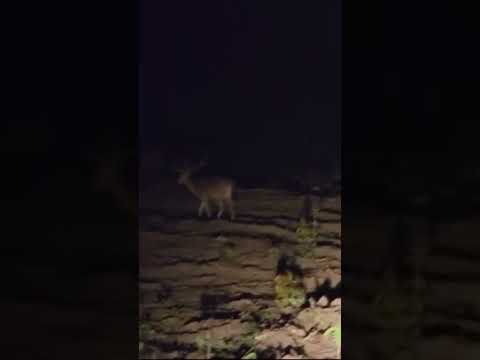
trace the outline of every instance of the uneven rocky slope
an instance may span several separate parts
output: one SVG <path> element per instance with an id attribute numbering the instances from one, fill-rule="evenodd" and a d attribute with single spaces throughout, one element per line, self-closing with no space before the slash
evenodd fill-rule
<path id="1" fill-rule="evenodd" d="M 468 216 L 456 209 L 451 200 L 446 198 L 436 199 L 436 207 L 406 207 L 401 213 L 374 211 L 369 207 L 344 210 L 343 214 L 344 232 L 343 236 L 344 246 L 348 249 L 343 256 L 343 280 L 347 285 L 343 289 L 349 305 L 344 307 L 342 316 L 349 329 L 348 342 L 350 346 L 342 348 L 345 358 L 360 359 L 388 358 L 397 359 L 445 359 L 449 358 L 476 359 L 480 357 L 480 310 L 479 303 L 480 289 L 477 285 L 480 278 L 478 263 L 480 256 L 480 247 L 477 240 L 479 216 L 472 212 Z"/>
<path id="2" fill-rule="evenodd" d="M 299 216 L 305 200 L 301 195 L 273 189 L 238 189 L 236 208 L 237 216 L 234 222 L 224 219 L 202 219 L 197 217 L 198 201 L 185 189 L 168 179 L 141 194 L 140 267 L 140 313 L 143 347 L 140 352 L 141 358 L 192 358 L 253 356 L 253 351 L 258 356 L 273 358 L 337 358 L 339 353 L 334 341 L 323 332 L 340 323 L 340 319 L 341 207 L 339 195 L 313 199 L 316 222 L 314 243 L 303 243 L 296 231 L 299 226 Z M 276 276 L 282 272 L 282 267 L 295 267 L 306 296 L 301 306 L 282 308 L 276 304 Z"/>

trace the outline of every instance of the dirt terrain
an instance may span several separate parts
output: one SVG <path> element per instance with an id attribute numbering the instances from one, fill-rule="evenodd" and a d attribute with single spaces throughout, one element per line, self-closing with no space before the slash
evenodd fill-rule
<path id="1" fill-rule="evenodd" d="M 341 308 L 340 282 L 341 278 L 341 201 L 339 193 L 310 199 L 315 220 L 313 225 L 299 223 L 299 215 L 305 204 L 305 198 L 302 194 L 272 189 L 237 189 L 236 220 L 199 218 L 197 214 L 199 202 L 172 178 L 165 178 L 158 184 L 146 189 L 140 194 L 140 305 L 140 359 L 175 358 L 267 358 L 300 359 L 305 358 L 328 359 L 339 358 L 340 350 L 335 340 L 334 331 L 339 331 Z"/>
<path id="2" fill-rule="evenodd" d="M 480 276 L 478 264 L 480 254 L 477 243 L 478 218 L 445 218 L 437 223 L 434 234 L 425 216 L 415 215 L 407 216 L 402 221 L 404 237 L 398 237 L 398 217 L 370 213 L 365 210 L 354 215 L 355 223 L 349 221 L 345 229 L 355 233 L 354 240 L 365 240 L 357 243 L 348 243 L 348 254 L 355 252 L 353 257 L 344 256 L 344 264 L 348 263 L 342 274 L 344 281 L 350 285 L 344 288 L 349 304 L 344 310 L 342 317 L 349 327 L 349 347 L 343 347 L 343 356 L 350 359 L 445 359 L 449 358 L 478 359 L 480 355 L 478 340 L 480 336 L 479 300 L 480 292 L 477 285 Z M 387 272 L 384 265 L 395 261 L 399 256 L 413 270 L 403 280 Z M 407 240 L 409 245 L 407 251 L 385 259 L 384 254 L 388 254 L 388 245 Z M 350 234 L 344 234 L 346 240 Z"/>

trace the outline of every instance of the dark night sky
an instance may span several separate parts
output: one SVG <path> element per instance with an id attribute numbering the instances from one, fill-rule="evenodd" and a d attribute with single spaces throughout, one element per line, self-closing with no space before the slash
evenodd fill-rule
<path id="1" fill-rule="evenodd" d="M 293 7 L 278 2 L 273 6 L 260 2 L 212 2 L 168 2 L 144 0 L 141 7 L 140 62 L 140 132 L 142 145 L 157 146 L 167 142 L 183 146 L 195 141 L 206 143 L 211 156 L 225 166 L 233 158 L 237 164 L 256 160 L 259 166 L 292 166 L 312 156 L 322 161 L 317 166 L 328 168 L 337 161 L 340 153 L 340 6 L 337 0 L 318 1 L 314 7 L 306 4 L 297 4 Z M 307 147 L 309 136 L 314 144 L 313 150 Z"/>

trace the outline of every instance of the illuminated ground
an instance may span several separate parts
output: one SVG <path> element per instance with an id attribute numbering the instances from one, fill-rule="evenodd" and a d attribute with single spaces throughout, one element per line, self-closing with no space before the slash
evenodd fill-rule
<path id="1" fill-rule="evenodd" d="M 378 296 L 378 289 L 387 290 L 392 283 L 392 278 L 379 276 L 378 271 L 384 263 L 393 260 L 393 258 L 384 259 L 380 254 L 385 254 L 385 247 L 394 239 L 392 235 L 396 220 L 395 216 L 384 216 L 376 215 L 373 219 L 366 211 L 360 211 L 355 218 L 358 223 L 348 223 L 348 231 L 355 231 L 356 235 L 362 242 L 348 244 L 349 251 L 355 251 L 355 256 L 348 259 L 351 268 L 342 274 L 344 281 L 349 283 L 349 311 L 343 313 L 343 319 L 349 326 L 349 338 L 351 342 L 355 341 L 355 353 L 350 353 L 346 347 L 342 350 L 346 358 L 359 359 L 385 358 L 406 359 L 450 359 L 453 354 L 456 358 L 469 359 L 478 359 L 480 354 L 478 340 L 480 335 L 479 308 L 480 291 L 473 290 L 480 277 L 478 263 L 480 256 L 477 237 L 478 215 L 471 219 L 442 219 L 437 228 L 438 232 L 422 255 L 421 246 L 429 236 L 429 225 L 422 216 L 410 216 L 406 218 L 405 223 L 409 230 L 409 241 L 420 249 L 411 248 L 413 254 L 418 256 L 422 272 L 420 277 L 424 285 L 418 293 L 418 297 L 410 299 L 399 293 L 393 293 L 379 306 L 373 305 L 372 299 Z M 397 256 L 404 257 L 402 252 Z"/>
<path id="2" fill-rule="evenodd" d="M 144 329 L 142 358 L 202 358 L 220 356 L 236 357 L 246 355 L 276 358 L 305 358 L 330 359 L 339 357 L 334 339 L 322 333 L 340 322 L 341 305 L 340 294 L 340 269 L 341 205 L 339 196 L 312 199 L 319 224 L 316 245 L 304 245 L 295 232 L 299 225 L 298 216 L 304 199 L 301 195 L 273 189 L 240 189 L 238 193 L 236 221 L 199 219 L 196 215 L 198 201 L 172 179 L 167 179 L 141 194 L 140 275 L 140 320 Z M 288 259 L 300 269 L 302 285 L 306 293 L 305 304 L 297 309 L 292 308 L 281 311 L 275 302 L 276 295 L 274 281 L 281 259 Z"/>

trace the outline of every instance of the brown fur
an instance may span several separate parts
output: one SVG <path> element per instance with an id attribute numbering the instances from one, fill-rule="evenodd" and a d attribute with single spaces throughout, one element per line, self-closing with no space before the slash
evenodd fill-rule
<path id="1" fill-rule="evenodd" d="M 210 201 L 214 201 L 218 204 L 219 210 L 217 217 L 220 218 L 223 213 L 224 204 L 226 204 L 229 210 L 231 220 L 234 220 L 235 216 L 233 197 L 234 183 L 231 179 L 220 177 L 210 177 L 192 176 L 192 172 L 191 168 L 186 170 L 180 171 L 179 184 L 184 184 L 201 202 L 199 210 L 199 215 L 201 217 L 204 207 L 209 217 L 211 216 L 210 209 Z"/>

